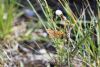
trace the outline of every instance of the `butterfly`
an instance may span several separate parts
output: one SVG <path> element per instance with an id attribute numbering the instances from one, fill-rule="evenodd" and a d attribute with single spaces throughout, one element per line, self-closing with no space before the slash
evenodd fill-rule
<path id="1" fill-rule="evenodd" d="M 48 33 L 50 38 L 61 38 L 64 34 L 64 32 L 56 30 L 47 29 L 47 33 Z"/>

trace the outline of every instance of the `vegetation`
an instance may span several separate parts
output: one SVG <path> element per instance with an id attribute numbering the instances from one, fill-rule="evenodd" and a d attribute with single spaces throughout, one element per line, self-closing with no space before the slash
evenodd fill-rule
<path id="1" fill-rule="evenodd" d="M 67 16 L 67 17 L 65 16 L 61 10 L 56 11 L 54 12 L 49 6 L 46 0 L 38 0 L 39 4 L 41 7 L 44 14 L 46 18 L 45 20 L 41 18 L 41 17 L 37 12 L 32 4 L 29 0 L 27 0 L 27 2 L 30 6 L 37 16 L 39 20 L 39 24 L 42 25 L 48 34 L 49 36 L 44 39 L 45 41 L 49 40 L 54 43 L 53 45 L 55 48 L 57 52 L 56 53 L 57 55 L 55 59 L 54 57 L 55 63 L 55 67 L 62 67 L 66 66 L 71 67 L 77 67 L 76 65 L 77 63 L 75 62 L 79 62 L 81 66 L 79 67 L 87 67 L 85 66 L 92 67 L 99 67 L 100 65 L 100 30 L 100 19 L 99 15 L 100 11 L 100 4 L 98 0 L 97 2 L 98 14 L 96 17 L 93 12 L 90 6 L 84 6 L 87 8 L 84 8 L 81 15 L 79 13 L 80 17 L 77 17 L 73 12 L 69 6 L 69 5 L 68 1 L 64 0 L 63 1 L 59 0 L 58 0 L 59 2 L 63 7 L 66 12 Z M 10 4 L 8 1 L 8 0 L 3 1 L 5 2 L 0 1 L 0 64 L 3 65 L 4 65 L 12 59 L 14 57 L 9 57 L 5 48 L 10 49 L 12 48 L 13 49 L 17 51 L 18 50 L 19 40 L 19 39 L 14 38 L 14 35 L 12 38 L 13 28 L 13 22 L 16 15 L 17 17 L 17 11 L 15 7 L 16 1 L 11 0 Z M 31 37 L 24 37 L 29 35 L 31 34 L 29 33 L 33 32 L 29 29 L 27 33 L 24 34 L 21 40 L 27 40 Z M 88 11 L 90 18 L 90 20 L 86 20 L 85 10 L 88 8 L 86 7 L 90 8 L 88 10 Z M 24 67 L 22 62 L 20 62 L 20 67 Z M 56 13 L 56 18 L 53 18 L 54 13 Z M 63 26 L 63 27 L 57 25 L 59 24 Z M 40 41 L 42 39 L 41 37 Z M 32 28 L 31 30 L 33 30 Z M 4 66 L 0 66 L 2 67 Z M 87 2 L 88 4 L 88 1 Z M 27 34 L 28 32 L 28 35 Z"/>
<path id="2" fill-rule="evenodd" d="M 60 65 L 60 67 L 64 64 L 69 66 L 67 67 L 69 67 L 73 65 L 73 60 L 76 59 L 78 60 L 79 59 L 82 64 L 83 67 L 87 65 L 87 66 L 92 67 L 98 67 L 99 65 L 100 60 L 99 55 L 99 45 L 100 40 L 99 37 L 100 39 L 99 31 L 100 33 L 99 29 L 100 29 L 99 18 L 98 16 L 94 16 L 92 13 L 94 12 L 91 10 L 89 10 L 89 12 L 91 20 L 88 21 L 84 18 L 86 18 L 86 15 L 84 13 L 86 9 L 84 8 L 83 12 L 82 13 L 78 19 L 77 15 L 76 17 L 70 8 L 68 4 L 68 1 L 65 0 L 62 2 L 59 0 L 60 4 L 62 5 L 65 10 L 67 14 L 68 18 L 64 20 L 64 19 L 61 18 L 65 16 L 62 14 L 59 16 L 56 17 L 60 17 L 61 20 L 59 21 L 56 20 L 58 19 L 53 20 L 53 13 L 51 9 L 47 3 L 46 0 L 40 1 L 42 0 L 38 0 L 42 8 L 47 19 L 47 24 L 44 24 L 42 19 L 41 21 L 40 15 L 39 17 L 37 13 L 37 15 L 40 19 L 41 22 L 49 35 L 52 42 L 54 42 L 54 47 L 56 48 L 57 52 L 57 65 Z M 62 23 L 62 21 L 65 27 L 61 28 L 57 26 L 57 23 Z M 35 11 L 33 6 L 32 5 L 29 0 L 27 0 L 31 7 L 32 7 L 33 11 Z M 73 36 L 74 36 L 74 39 L 70 37 Z M 88 6 L 85 6 L 90 8 L 88 9 L 92 9 Z M 98 5 L 98 9 L 99 11 L 99 7 Z"/>

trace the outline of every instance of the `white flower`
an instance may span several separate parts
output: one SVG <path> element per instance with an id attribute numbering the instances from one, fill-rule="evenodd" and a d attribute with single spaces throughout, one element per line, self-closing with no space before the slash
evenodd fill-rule
<path id="1" fill-rule="evenodd" d="M 61 10 L 56 10 L 55 14 L 59 16 L 62 14 L 63 14 Z"/>

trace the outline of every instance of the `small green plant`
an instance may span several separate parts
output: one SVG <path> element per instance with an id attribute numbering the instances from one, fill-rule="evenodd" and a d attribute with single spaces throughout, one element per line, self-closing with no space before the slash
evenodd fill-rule
<path id="1" fill-rule="evenodd" d="M 5 39 L 7 36 L 8 38 L 10 33 L 11 35 L 13 23 L 14 17 L 14 13 L 13 12 L 15 11 L 14 6 L 14 1 L 11 1 L 10 3 L 7 1 L 3 1 L 1 0 L 0 3 L 0 39 Z"/>

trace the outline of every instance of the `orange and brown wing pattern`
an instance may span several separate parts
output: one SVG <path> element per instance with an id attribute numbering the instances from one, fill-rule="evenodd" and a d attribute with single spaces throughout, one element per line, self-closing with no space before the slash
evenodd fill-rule
<path id="1" fill-rule="evenodd" d="M 64 34 L 64 32 L 55 30 L 47 29 L 47 33 L 48 33 L 50 38 L 59 38 L 63 36 Z"/>

